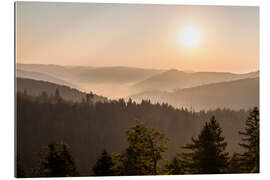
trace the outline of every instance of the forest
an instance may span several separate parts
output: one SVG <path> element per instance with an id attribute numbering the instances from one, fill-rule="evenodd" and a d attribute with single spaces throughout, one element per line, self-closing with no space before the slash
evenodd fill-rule
<path id="1" fill-rule="evenodd" d="M 26 91 L 17 93 L 17 122 L 16 126 L 17 132 L 17 138 L 16 177 L 46 177 L 91 176 L 138 175 L 196 174 L 239 173 L 259 173 L 259 107 L 247 110 L 235 110 L 227 109 L 203 110 L 196 112 L 191 109 L 183 108 L 176 108 L 166 103 L 153 103 L 149 100 L 143 100 L 138 104 L 130 98 L 127 102 L 123 99 L 98 102 L 93 102 L 91 93 L 87 94 L 82 102 L 74 102 L 62 99 L 60 90 L 56 89 L 53 96 L 44 91 L 38 96 L 29 95 Z"/>
<path id="2" fill-rule="evenodd" d="M 14 76 L 15 132 L 14 175 L 19 178 L 106 176 L 180 175 L 215 174 L 260 173 L 260 24 L 260 6 L 219 6 L 170 4 L 94 3 L 15 2 L 14 6 L 15 16 L 14 23 L 15 47 Z"/>

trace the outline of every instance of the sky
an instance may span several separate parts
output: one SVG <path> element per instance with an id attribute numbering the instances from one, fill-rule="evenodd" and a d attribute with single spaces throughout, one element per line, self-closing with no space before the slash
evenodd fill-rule
<path id="1" fill-rule="evenodd" d="M 126 4 L 111 4 L 32 2 L 16 2 L 16 63 L 35 64 L 48 64 L 90 66 L 123 66 L 158 69 L 169 69 L 243 73 L 259 70 L 259 7 L 215 6 L 160 5 Z"/>

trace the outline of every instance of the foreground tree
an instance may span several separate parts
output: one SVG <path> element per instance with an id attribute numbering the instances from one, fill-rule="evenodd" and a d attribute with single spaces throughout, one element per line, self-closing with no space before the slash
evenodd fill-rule
<path id="1" fill-rule="evenodd" d="M 62 142 L 59 143 L 56 143 L 48 145 L 49 146 L 45 148 L 45 150 L 40 153 L 41 158 L 40 161 L 40 167 L 37 172 L 38 176 L 53 177 L 67 177 L 78 176 L 78 173 L 76 169 L 75 163 L 70 153 L 70 149 L 68 145 Z"/>
<path id="2" fill-rule="evenodd" d="M 224 140 L 226 139 L 222 136 L 221 137 L 222 131 L 214 116 L 210 119 L 210 122 L 206 122 L 198 137 L 199 138 L 192 138 L 192 143 L 186 145 L 182 148 L 190 152 L 184 152 L 179 154 L 180 162 L 184 169 L 184 173 L 191 174 L 208 174 L 225 173 L 227 169 L 228 163 L 228 154 L 229 153 L 225 152 L 227 144 Z"/>
<path id="3" fill-rule="evenodd" d="M 119 156 L 120 165 L 119 166 L 120 175 L 153 175 L 160 174 L 162 171 L 158 161 L 164 160 L 164 153 L 167 149 L 166 145 L 168 140 L 164 134 L 155 129 L 146 127 L 142 121 L 136 120 L 136 125 L 132 127 L 126 131 L 127 138 L 129 145 L 127 149 L 122 153 Z"/>
<path id="4" fill-rule="evenodd" d="M 244 131 L 240 131 L 239 134 L 243 136 L 242 141 L 244 142 L 239 145 L 245 149 L 245 152 L 240 156 L 241 165 L 243 172 L 247 172 L 258 173 L 259 171 L 259 110 L 256 106 L 250 113 L 250 114 L 245 124 L 246 126 Z"/>
<path id="5" fill-rule="evenodd" d="M 111 155 L 106 152 L 108 151 L 104 150 L 101 155 L 98 159 L 96 163 L 92 169 L 94 173 L 93 175 L 96 176 L 110 176 L 117 175 L 117 172 L 115 168 L 116 164 L 115 164 Z"/>

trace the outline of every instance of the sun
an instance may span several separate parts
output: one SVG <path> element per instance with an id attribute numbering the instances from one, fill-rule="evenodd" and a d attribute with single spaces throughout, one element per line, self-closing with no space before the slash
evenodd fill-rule
<path id="1" fill-rule="evenodd" d="M 180 41 L 181 45 L 185 47 L 186 48 L 195 48 L 199 44 L 201 39 L 201 35 L 200 31 L 196 28 L 192 26 L 187 26 L 183 28 L 180 32 Z"/>

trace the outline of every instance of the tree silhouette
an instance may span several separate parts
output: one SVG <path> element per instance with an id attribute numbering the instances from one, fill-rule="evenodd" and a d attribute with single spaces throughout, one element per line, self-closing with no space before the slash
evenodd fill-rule
<path id="1" fill-rule="evenodd" d="M 113 160 L 110 154 L 108 154 L 106 150 L 104 150 L 98 159 L 96 163 L 92 169 L 94 173 L 93 175 L 96 176 L 109 176 L 118 175 L 115 173 L 117 173 L 115 169 L 114 169 L 116 165 Z"/>
<path id="2" fill-rule="evenodd" d="M 78 102 L 73 102 L 65 100 L 60 102 L 55 99 L 54 94 L 47 93 L 49 97 L 44 101 L 40 90 L 40 96 L 34 96 L 30 94 L 26 95 L 22 92 L 17 93 L 17 120 L 18 142 L 18 152 L 22 152 L 21 157 L 27 157 L 27 161 L 22 161 L 22 165 L 28 177 L 32 175 L 30 171 L 35 165 L 36 160 L 35 153 L 41 149 L 43 144 L 50 142 L 54 142 L 60 139 L 64 139 L 68 141 L 71 147 L 76 146 L 76 148 L 72 149 L 72 153 L 76 154 L 76 164 L 82 175 L 92 175 L 88 167 L 93 167 L 96 162 L 100 149 L 104 148 L 104 144 L 112 149 L 119 152 L 124 149 L 124 152 L 119 154 L 122 155 L 131 143 L 127 141 L 127 148 L 123 142 L 129 137 L 123 134 L 123 129 L 128 129 L 130 125 L 130 120 L 136 117 L 144 120 L 148 124 L 165 132 L 167 136 L 172 137 L 173 142 L 171 147 L 168 151 L 168 155 L 174 155 L 176 142 L 180 145 L 186 141 L 186 137 L 191 137 L 194 131 L 199 133 L 201 120 L 210 119 L 212 115 L 216 115 L 219 120 L 233 125 L 234 130 L 226 128 L 226 138 L 230 139 L 235 138 L 231 135 L 235 131 L 237 135 L 239 129 L 243 128 L 241 120 L 245 120 L 248 115 L 247 110 L 238 110 L 220 109 L 195 112 L 190 112 L 187 108 L 177 109 L 167 104 L 153 104 L 146 101 L 142 104 L 136 103 L 130 99 L 126 104 L 124 100 L 113 100 L 101 102 L 99 100 L 89 107 L 86 103 Z M 162 173 L 161 169 L 165 167 L 162 160 L 155 159 L 156 168 L 149 168 L 148 174 L 155 174 L 156 169 L 158 174 Z M 154 167 L 154 158 L 150 158 L 150 143 L 146 143 L 142 146 L 147 148 L 148 154 L 133 152 L 148 158 L 149 167 Z M 131 159 L 132 155 L 122 157 L 124 160 Z M 83 148 L 87 149 L 88 153 L 80 153 Z M 117 161 L 122 168 L 124 161 Z M 129 174 L 135 173 L 139 174 L 134 167 L 134 173 L 130 170 Z M 148 133 L 151 128 L 146 127 Z M 135 141 L 133 144 L 140 144 Z M 143 162 L 139 159 L 138 162 Z M 154 148 L 156 147 L 154 142 Z"/>
<path id="3" fill-rule="evenodd" d="M 239 134 L 243 136 L 242 140 L 244 142 L 239 145 L 244 148 L 245 152 L 241 155 L 241 166 L 244 172 L 249 172 L 258 173 L 259 171 L 259 110 L 256 106 L 250 113 L 249 117 L 246 121 L 245 126 L 246 126 L 244 131 L 240 131 Z"/>
<path id="4" fill-rule="evenodd" d="M 155 129 L 146 127 L 143 122 L 136 119 L 136 125 L 131 127 L 125 132 L 128 137 L 128 141 L 129 145 L 127 149 L 120 155 L 120 161 L 123 165 L 120 165 L 120 175 L 155 175 L 161 173 L 161 168 L 158 164 L 159 161 L 164 159 L 164 153 L 167 149 L 166 144 L 168 140 L 164 134 Z"/>
<path id="5" fill-rule="evenodd" d="M 198 137 L 199 138 L 192 138 L 192 143 L 188 144 L 183 147 L 186 150 L 192 151 L 190 152 L 184 152 L 179 155 L 181 164 L 184 167 L 185 173 L 198 174 L 206 174 L 221 173 L 225 173 L 228 163 L 228 153 L 225 151 L 227 144 L 224 140 L 225 138 L 221 136 L 222 131 L 214 116 L 210 119 L 210 122 L 206 122 Z"/>
<path id="6" fill-rule="evenodd" d="M 38 171 L 39 176 L 52 177 L 67 177 L 78 176 L 78 173 L 76 169 L 75 163 L 70 153 L 70 149 L 68 145 L 62 142 L 58 143 L 54 143 L 47 146 L 44 151 L 40 152 L 41 159 L 40 160 L 41 167 Z"/>

